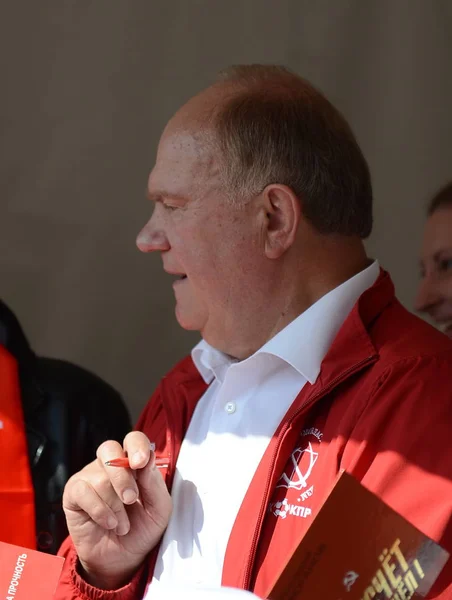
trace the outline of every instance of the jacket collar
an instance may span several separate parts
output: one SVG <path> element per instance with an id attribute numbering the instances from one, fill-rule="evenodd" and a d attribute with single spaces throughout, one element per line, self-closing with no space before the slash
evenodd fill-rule
<path id="1" fill-rule="evenodd" d="M 375 284 L 363 293 L 340 329 L 324 359 L 318 381 L 318 386 L 322 388 L 331 385 L 333 381 L 346 375 L 347 371 L 362 362 L 368 360 L 372 357 L 378 359 L 378 352 L 372 340 L 371 331 L 372 325 L 378 318 L 388 305 L 395 301 L 394 286 L 388 273 L 380 268 L 380 274 Z"/>

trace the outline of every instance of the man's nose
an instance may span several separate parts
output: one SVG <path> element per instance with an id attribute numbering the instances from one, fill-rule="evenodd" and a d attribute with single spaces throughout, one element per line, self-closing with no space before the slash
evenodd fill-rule
<path id="1" fill-rule="evenodd" d="M 140 251 L 145 252 L 166 251 L 170 249 L 170 245 L 167 237 L 164 231 L 160 228 L 155 226 L 152 217 L 149 221 L 139 233 L 136 239 L 136 245 Z"/>
<path id="2" fill-rule="evenodd" d="M 415 301 L 415 310 L 419 312 L 430 313 L 433 308 L 438 304 L 441 299 L 440 295 L 434 281 L 433 282 L 430 276 L 426 275 L 420 283 Z"/>

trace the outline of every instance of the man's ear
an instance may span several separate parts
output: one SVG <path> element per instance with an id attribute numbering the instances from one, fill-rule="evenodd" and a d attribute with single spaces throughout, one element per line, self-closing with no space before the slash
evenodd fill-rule
<path id="1" fill-rule="evenodd" d="M 299 199 L 289 187 L 281 184 L 271 184 L 266 187 L 262 193 L 266 215 L 265 246 L 265 252 L 268 258 L 275 259 L 283 255 L 294 243 L 301 217 L 301 204 Z"/>

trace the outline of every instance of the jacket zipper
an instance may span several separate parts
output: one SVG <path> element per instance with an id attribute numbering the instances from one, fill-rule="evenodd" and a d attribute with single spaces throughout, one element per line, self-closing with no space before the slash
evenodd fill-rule
<path id="1" fill-rule="evenodd" d="M 249 590 L 252 572 L 260 533 L 264 516 L 268 502 L 273 469 L 277 456 L 281 442 L 290 426 L 303 411 L 310 405 L 328 393 L 338 384 L 374 360 L 374 356 L 370 356 L 356 364 L 331 381 L 327 386 L 318 392 L 297 409 L 297 411 L 292 415 L 291 419 L 284 424 L 278 437 L 271 463 L 272 467 L 268 474 L 258 518 L 257 526 L 254 532 L 248 560 L 243 581 L 243 590 Z"/>

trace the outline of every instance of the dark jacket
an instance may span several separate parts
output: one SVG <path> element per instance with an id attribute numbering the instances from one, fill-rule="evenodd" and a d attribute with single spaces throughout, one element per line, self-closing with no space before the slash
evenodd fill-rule
<path id="1" fill-rule="evenodd" d="M 84 369 L 62 360 L 38 357 L 31 348 L 16 317 L 4 303 L 0 300 L 0 342 L 18 361 L 21 393 L 32 476 L 34 488 L 37 530 L 37 548 L 42 551 L 56 553 L 67 532 L 62 505 L 63 490 L 68 478 L 94 459 L 97 447 L 106 439 L 114 439 L 121 442 L 131 427 L 129 415 L 121 397 L 112 387 L 95 375 Z"/>

